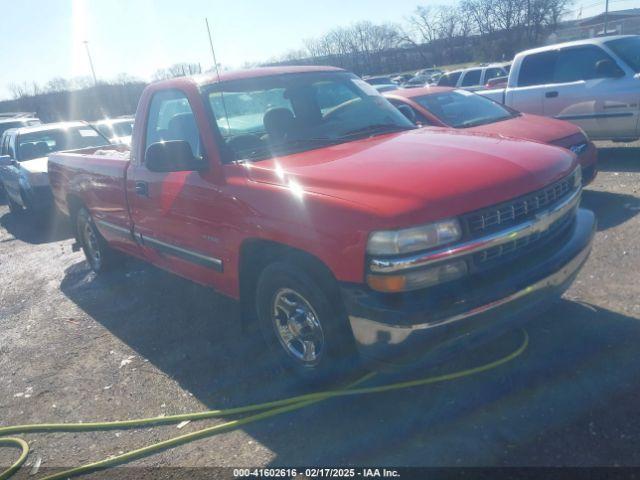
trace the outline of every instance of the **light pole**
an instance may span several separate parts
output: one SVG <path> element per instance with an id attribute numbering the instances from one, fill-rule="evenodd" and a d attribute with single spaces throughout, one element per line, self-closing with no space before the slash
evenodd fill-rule
<path id="1" fill-rule="evenodd" d="M 604 27 L 604 35 L 606 36 L 608 32 L 608 16 L 609 4 L 609 0 L 606 0 L 605 8 Z"/>
<path id="2" fill-rule="evenodd" d="M 94 85 L 97 85 L 97 80 L 92 59 L 88 44 L 90 43 L 86 40 L 82 42 L 84 43 L 89 62 L 94 82 Z"/>

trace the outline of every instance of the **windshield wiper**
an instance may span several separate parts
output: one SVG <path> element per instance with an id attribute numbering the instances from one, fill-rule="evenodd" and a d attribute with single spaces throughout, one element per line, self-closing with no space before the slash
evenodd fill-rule
<path id="1" fill-rule="evenodd" d="M 316 148 L 320 146 L 327 146 L 342 143 L 343 140 L 337 138 L 321 137 L 311 137 L 313 138 L 298 139 L 275 144 L 270 144 L 250 149 L 244 149 L 235 153 L 236 161 L 251 160 L 257 160 L 262 158 L 293 153 L 297 153 L 296 148 L 308 146 Z"/>
<path id="2" fill-rule="evenodd" d="M 388 124 L 383 123 L 379 124 L 373 124 L 363 127 L 346 132 L 346 133 L 338 138 L 344 139 L 359 135 L 367 134 L 374 135 L 388 133 L 413 129 L 415 127 L 408 127 L 390 123 Z"/>
<path id="3" fill-rule="evenodd" d="M 509 115 L 502 117 L 487 117 L 470 121 L 464 122 L 458 125 L 456 128 L 469 128 L 486 124 L 507 120 L 514 117 Z"/>

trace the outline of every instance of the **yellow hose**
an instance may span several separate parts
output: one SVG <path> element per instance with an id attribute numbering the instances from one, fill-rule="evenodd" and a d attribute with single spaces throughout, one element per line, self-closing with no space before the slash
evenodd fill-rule
<path id="1" fill-rule="evenodd" d="M 523 340 L 519 348 L 508 355 L 491 362 L 472 368 L 441 375 L 377 386 L 356 388 L 357 385 L 372 378 L 376 373 L 370 373 L 343 389 L 319 392 L 292 397 L 274 401 L 221 410 L 214 410 L 169 416 L 107 422 L 34 424 L 0 427 L 0 435 L 35 432 L 53 432 L 92 431 L 110 429 L 120 429 L 153 425 L 176 423 L 188 420 L 197 420 L 265 410 L 259 413 L 192 432 L 159 442 L 96 462 L 87 464 L 45 477 L 41 480 L 63 479 L 104 469 L 199 439 L 236 428 L 256 421 L 303 408 L 309 405 L 329 398 L 352 395 L 360 395 L 392 391 L 452 380 L 491 370 L 509 362 L 523 353 L 528 346 L 529 340 L 527 332 L 523 330 Z M 5 480 L 12 476 L 24 463 L 29 452 L 29 446 L 23 439 L 11 437 L 0 438 L 0 446 L 7 445 L 21 448 L 20 457 L 12 466 L 0 474 L 0 480 Z"/>

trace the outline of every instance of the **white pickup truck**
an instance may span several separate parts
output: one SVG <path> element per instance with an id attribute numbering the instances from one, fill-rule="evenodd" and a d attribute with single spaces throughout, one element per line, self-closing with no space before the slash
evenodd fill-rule
<path id="1" fill-rule="evenodd" d="M 547 46 L 522 52 L 516 55 L 508 77 L 507 87 L 503 89 L 476 91 L 478 93 L 522 112 L 552 117 L 573 122 L 582 128 L 592 140 L 631 141 L 640 138 L 638 119 L 640 112 L 640 36 L 609 36 Z"/>

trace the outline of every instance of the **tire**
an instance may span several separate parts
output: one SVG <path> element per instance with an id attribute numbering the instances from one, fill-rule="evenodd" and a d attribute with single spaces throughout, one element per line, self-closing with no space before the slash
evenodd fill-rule
<path id="1" fill-rule="evenodd" d="M 120 263 L 121 258 L 107 243 L 97 229 L 88 211 L 83 207 L 78 212 L 76 216 L 76 230 L 78 240 L 84 252 L 87 261 L 93 271 L 99 274 L 112 269 Z"/>
<path id="2" fill-rule="evenodd" d="M 343 311 L 334 280 L 313 269 L 303 270 L 290 262 L 278 261 L 267 266 L 259 276 L 256 293 L 256 307 L 259 325 L 266 342 L 283 367 L 300 378 L 314 383 L 333 382 L 343 378 L 355 372 L 359 366 L 358 358 L 355 352 L 353 336 L 348 324 L 346 315 Z"/>

